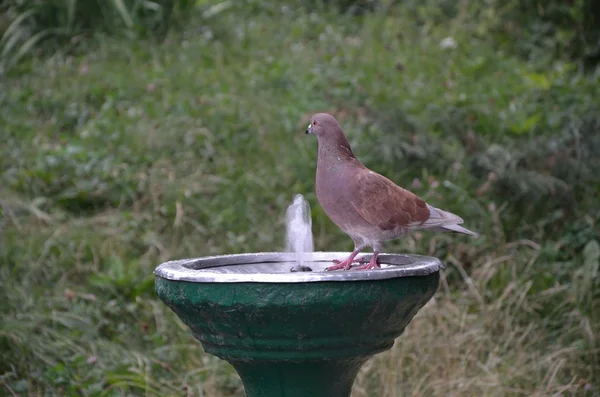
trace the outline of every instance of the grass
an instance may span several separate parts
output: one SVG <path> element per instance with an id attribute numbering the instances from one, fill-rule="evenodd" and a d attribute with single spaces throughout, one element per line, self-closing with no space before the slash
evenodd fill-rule
<path id="1" fill-rule="evenodd" d="M 5 69 L 10 69 L 27 55 L 44 53 L 44 50 L 61 48 L 63 52 L 75 53 L 85 47 L 85 37 L 101 32 L 136 37 L 144 37 L 163 34 L 167 30 L 173 19 L 181 20 L 195 5 L 200 5 L 202 1 L 190 0 L 160 0 L 156 1 L 144 0 L 112 0 L 108 2 L 93 0 L 65 0 L 29 1 L 7 0 L 0 5 L 0 73 Z"/>
<path id="2" fill-rule="evenodd" d="M 600 394 L 599 220 L 596 148 L 600 148 L 599 71 L 582 72 L 577 64 L 562 58 L 535 60 L 498 50 L 494 38 L 481 33 L 481 22 L 463 14 L 438 22 L 416 24 L 410 12 L 401 7 L 354 17 L 319 8 L 312 12 L 267 2 L 250 7 L 232 7 L 209 21 L 193 15 L 187 29 L 171 33 L 161 42 L 98 37 L 85 54 L 33 58 L 0 82 L 1 167 L 0 268 L 0 389 L 5 395 L 50 396 L 170 395 L 243 396 L 240 380 L 228 364 L 204 353 L 185 326 L 155 297 L 152 270 L 163 260 L 195 256 L 284 249 L 284 211 L 296 193 L 304 194 L 312 206 L 316 250 L 351 250 L 351 241 L 322 213 L 314 194 L 316 141 L 302 134 L 312 112 L 331 111 L 341 122 L 357 155 L 365 164 L 426 198 L 432 204 L 464 216 L 468 227 L 483 234 L 479 239 L 422 232 L 388 245 L 387 252 L 409 252 L 438 256 L 448 265 L 439 292 L 410 325 L 391 351 L 378 355 L 361 370 L 352 396 L 592 396 Z M 445 37 L 454 37 L 456 49 L 439 46 Z"/>

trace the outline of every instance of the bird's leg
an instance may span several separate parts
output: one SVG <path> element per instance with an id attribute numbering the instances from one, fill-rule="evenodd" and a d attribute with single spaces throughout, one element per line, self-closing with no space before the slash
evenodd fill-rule
<path id="1" fill-rule="evenodd" d="M 380 268 L 380 266 L 377 262 L 378 254 L 377 250 L 376 252 L 375 250 L 371 259 L 367 265 L 358 267 L 357 266 L 356 270 L 368 270 L 378 268 Z"/>
<path id="2" fill-rule="evenodd" d="M 325 268 L 328 271 L 336 270 L 340 269 L 349 270 L 354 262 L 356 262 L 355 258 L 358 253 L 360 252 L 360 249 L 355 249 L 350 255 L 349 257 L 342 261 L 333 260 L 336 265 Z"/>

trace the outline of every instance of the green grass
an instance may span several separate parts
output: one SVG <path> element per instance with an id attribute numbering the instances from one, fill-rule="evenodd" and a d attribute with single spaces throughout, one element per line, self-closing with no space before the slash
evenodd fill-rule
<path id="1" fill-rule="evenodd" d="M 319 8 L 313 13 L 267 4 L 232 8 L 207 21 L 193 15 L 188 27 L 160 42 L 98 37 L 84 55 L 33 58 L 0 82 L 1 175 L 0 186 L 0 389 L 5 395 L 50 396 L 177 395 L 243 396 L 242 384 L 229 365 L 203 353 L 200 343 L 154 294 L 152 270 L 162 261 L 184 257 L 284 249 L 284 210 L 297 192 L 305 195 L 312 206 L 316 250 L 350 250 L 353 243 L 326 218 L 313 195 L 317 141 L 302 134 L 312 112 L 329 111 L 340 120 L 358 157 L 368 166 L 426 198 L 429 203 L 464 216 L 468 228 L 482 232 L 481 238 L 422 233 L 389 244 L 387 252 L 410 252 L 438 256 L 448 265 L 436 298 L 421 311 L 392 349 L 368 362 L 356 382 L 353 396 L 592 396 L 600 393 L 600 322 L 598 169 L 600 144 L 600 72 L 584 72 L 567 59 L 535 61 L 498 50 L 494 38 L 479 34 L 481 22 L 462 15 L 440 22 L 415 25 L 411 14 L 402 8 L 360 16 L 343 16 Z M 452 35 L 458 48 L 442 49 L 439 42 Z"/>

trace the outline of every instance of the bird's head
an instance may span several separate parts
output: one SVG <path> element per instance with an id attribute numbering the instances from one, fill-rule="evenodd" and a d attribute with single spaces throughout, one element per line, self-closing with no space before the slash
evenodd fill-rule
<path id="1" fill-rule="evenodd" d="M 332 115 L 325 113 L 316 113 L 311 119 L 311 121 L 305 132 L 307 134 L 313 134 L 317 136 L 319 143 L 319 147 L 335 148 L 336 151 L 342 151 L 353 157 L 353 154 L 349 144 L 338 122 Z"/>
<path id="2" fill-rule="evenodd" d="M 305 132 L 307 134 L 313 134 L 320 138 L 335 134 L 338 132 L 341 132 L 341 128 L 338 123 L 336 119 L 331 115 L 326 113 L 316 113 L 311 119 L 311 121 L 307 128 Z"/>

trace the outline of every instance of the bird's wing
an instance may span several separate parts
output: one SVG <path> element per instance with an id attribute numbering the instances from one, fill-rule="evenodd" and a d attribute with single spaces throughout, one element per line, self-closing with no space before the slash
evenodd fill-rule
<path id="1" fill-rule="evenodd" d="M 383 176 L 365 168 L 360 170 L 353 179 L 351 203 L 355 209 L 366 221 L 383 230 L 392 230 L 398 228 L 412 228 L 427 222 L 430 217 L 430 207 L 420 198 L 414 194 L 398 186 Z"/>

